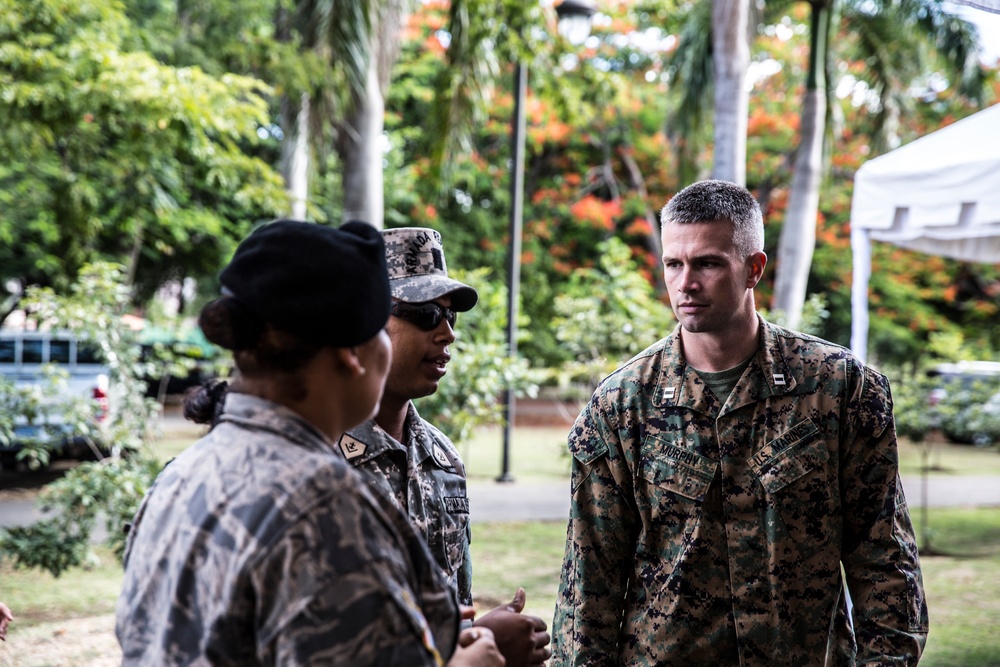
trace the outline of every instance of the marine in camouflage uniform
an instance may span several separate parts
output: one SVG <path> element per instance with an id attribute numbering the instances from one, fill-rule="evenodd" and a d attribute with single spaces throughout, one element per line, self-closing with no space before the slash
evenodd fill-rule
<path id="1" fill-rule="evenodd" d="M 301 665 L 318 663 L 352 665 L 442 665 L 454 648 L 460 622 L 455 595 L 403 514 L 363 482 L 326 438 L 294 412 L 263 399 L 239 393 L 229 395 L 219 425 L 165 468 L 144 500 L 130 534 L 125 561 L 125 580 L 118 604 L 116 630 L 126 665 Z"/>
<path id="2" fill-rule="evenodd" d="M 341 438 L 340 447 L 343 454 L 353 465 L 370 476 L 372 483 L 395 500 L 427 543 L 436 562 L 442 568 L 457 591 L 460 603 L 472 605 L 472 566 L 470 553 L 471 531 L 465 467 L 453 443 L 439 430 L 419 416 L 410 399 L 418 396 L 406 396 L 402 443 L 376 424 L 379 416 L 350 431 Z M 425 228 L 400 228 L 383 231 L 391 292 L 394 299 L 411 304 L 428 303 L 447 295 L 451 301 L 451 309 L 458 312 L 468 311 L 477 303 L 478 295 L 474 289 L 448 276 L 441 238 L 436 230 Z M 393 377 L 391 372 L 382 405 L 385 411 L 394 394 Z M 436 390 L 435 380 L 425 388 L 429 394 Z"/>
<path id="3" fill-rule="evenodd" d="M 745 188 L 723 181 L 701 181 L 676 194 L 662 211 L 664 277 L 679 327 L 603 381 L 571 430 L 572 502 L 554 628 L 554 666 L 587 665 L 766 667 L 780 666 L 916 665 L 925 643 L 928 621 L 915 539 L 898 473 L 897 446 L 888 381 L 840 346 L 766 323 L 754 310 L 753 289 L 764 272 L 763 225 L 759 205 Z"/>

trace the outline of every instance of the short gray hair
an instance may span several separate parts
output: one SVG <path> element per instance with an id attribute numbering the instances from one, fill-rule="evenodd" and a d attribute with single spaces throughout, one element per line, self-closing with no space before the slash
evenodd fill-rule
<path id="1" fill-rule="evenodd" d="M 731 182 L 719 180 L 705 180 L 691 184 L 676 194 L 663 208 L 660 215 L 661 227 L 671 223 L 687 224 L 729 220 L 733 225 L 734 231 L 733 238 L 736 248 L 744 258 L 754 253 L 763 251 L 764 245 L 763 218 L 759 203 L 747 189 Z"/>

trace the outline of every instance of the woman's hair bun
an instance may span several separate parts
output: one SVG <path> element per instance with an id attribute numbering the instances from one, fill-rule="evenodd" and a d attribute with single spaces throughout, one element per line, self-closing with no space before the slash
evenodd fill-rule
<path id="1" fill-rule="evenodd" d="M 230 296 L 223 296 L 210 303 L 203 308 L 199 317 L 199 325 L 208 341 L 226 349 L 236 351 L 255 348 L 265 328 L 265 323 L 260 317 Z"/>

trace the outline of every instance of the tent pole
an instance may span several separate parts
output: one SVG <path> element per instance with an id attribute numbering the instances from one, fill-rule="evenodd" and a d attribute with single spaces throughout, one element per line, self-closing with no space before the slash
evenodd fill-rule
<path id="1" fill-rule="evenodd" d="M 863 364 L 867 362 L 869 323 L 868 298 L 869 281 L 871 272 L 871 265 L 872 245 L 868 230 L 852 226 L 851 233 L 852 261 L 852 272 L 853 276 L 851 305 L 852 313 L 851 336 L 851 349 Z"/>

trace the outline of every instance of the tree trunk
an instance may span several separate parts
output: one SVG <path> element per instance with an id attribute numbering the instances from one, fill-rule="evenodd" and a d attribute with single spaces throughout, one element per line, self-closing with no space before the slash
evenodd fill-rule
<path id="1" fill-rule="evenodd" d="M 662 251 L 659 232 L 660 226 L 656 214 L 648 205 L 649 197 L 642 173 L 638 164 L 625 145 L 618 149 L 618 154 L 624 165 L 629 176 L 631 186 L 636 190 L 644 204 L 644 216 L 649 226 L 649 232 L 646 237 L 645 244 L 649 252 L 659 260 Z M 658 293 L 662 291 L 661 281 L 656 281 L 656 289 Z"/>
<path id="2" fill-rule="evenodd" d="M 342 127 L 337 146 L 343 169 L 344 221 L 362 220 L 380 229 L 384 227 L 383 142 L 385 95 L 390 79 L 392 67 L 398 57 L 401 43 L 400 32 L 408 18 L 411 9 L 408 0 L 382 0 L 373 19 L 372 42 L 370 46 L 369 65 L 365 91 L 356 97 L 354 109 Z"/>
<path id="3" fill-rule="evenodd" d="M 787 210 L 778 248 L 773 309 L 782 313 L 784 325 L 794 329 L 800 325 L 808 280 L 815 245 L 819 192 L 821 183 L 823 139 L 825 134 L 826 104 L 825 67 L 830 6 L 823 3 L 813 4 L 810 62 L 810 70 L 807 82 L 800 127 L 800 143 L 796 157 Z"/>
<path id="4" fill-rule="evenodd" d="M 749 36 L 749 0 L 712 0 L 712 26 L 714 83 L 714 156 L 712 177 L 746 186 L 746 144 L 749 92 L 746 85 L 746 77 L 750 59 Z"/>
<path id="5" fill-rule="evenodd" d="M 344 221 L 357 220 L 367 222 L 380 229 L 384 227 L 384 206 L 382 148 L 382 138 L 384 123 L 384 100 L 378 79 L 376 58 L 370 58 L 366 90 L 356 99 L 354 109 L 344 124 L 338 142 L 338 150 L 343 168 Z"/>
<path id="6" fill-rule="evenodd" d="M 307 220 L 308 184 L 310 153 L 310 138 L 309 134 L 310 112 L 310 98 L 308 94 L 303 93 L 297 106 L 288 98 L 282 99 L 282 114 L 286 120 L 285 135 L 282 142 L 281 157 L 281 171 L 291 203 L 290 215 L 294 219 Z"/>

